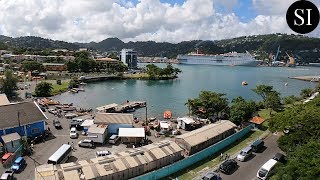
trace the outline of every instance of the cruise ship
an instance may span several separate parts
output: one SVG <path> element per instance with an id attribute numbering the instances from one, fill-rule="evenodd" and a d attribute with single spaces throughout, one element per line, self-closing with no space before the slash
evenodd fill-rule
<path id="1" fill-rule="evenodd" d="M 199 64 L 210 65 L 239 66 L 256 66 L 262 61 L 256 60 L 249 52 L 243 53 L 232 52 L 228 53 L 215 55 L 202 54 L 194 53 L 196 54 L 178 55 L 177 58 L 179 64 Z"/>

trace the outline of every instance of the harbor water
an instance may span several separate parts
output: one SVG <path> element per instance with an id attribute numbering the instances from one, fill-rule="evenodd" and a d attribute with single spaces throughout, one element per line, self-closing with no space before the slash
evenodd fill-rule
<path id="1" fill-rule="evenodd" d="M 183 71 L 176 80 L 162 80 L 158 81 L 148 80 L 114 80 L 102 82 L 89 83 L 84 87 L 85 91 L 73 94 L 68 92 L 54 97 L 54 99 L 64 103 L 74 103 L 77 107 L 88 108 L 94 108 L 107 104 L 115 103 L 120 104 L 130 100 L 139 100 L 147 102 L 147 111 L 148 117 L 162 117 L 165 110 L 171 110 L 173 117 L 179 117 L 186 115 L 187 111 L 185 104 L 188 98 L 196 98 L 201 90 L 208 90 L 226 94 L 226 96 L 230 101 L 237 96 L 241 96 L 247 99 L 262 100 L 251 90 L 257 85 L 264 84 L 273 86 L 275 90 L 281 93 L 281 96 L 299 95 L 301 89 L 315 87 L 315 83 L 290 79 L 287 77 L 310 75 L 319 75 L 320 68 L 312 67 L 298 67 L 294 68 L 278 67 L 254 67 L 232 66 L 185 65 L 174 65 Z M 135 116 L 145 119 L 145 107 L 134 112 Z M 248 82 L 248 86 L 241 86 L 242 81 Z M 165 66 L 165 64 L 157 64 L 160 66 Z M 146 64 L 140 64 L 141 67 Z"/>

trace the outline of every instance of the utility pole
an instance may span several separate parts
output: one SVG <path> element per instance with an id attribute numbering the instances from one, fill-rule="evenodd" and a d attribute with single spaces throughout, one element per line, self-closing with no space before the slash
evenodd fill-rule
<path id="1" fill-rule="evenodd" d="M 149 125 L 146 123 L 148 123 L 147 114 L 147 102 L 145 108 L 146 106 L 146 113 L 145 111 L 146 115 L 145 113 L 146 116 L 145 121 L 145 125 Z"/>

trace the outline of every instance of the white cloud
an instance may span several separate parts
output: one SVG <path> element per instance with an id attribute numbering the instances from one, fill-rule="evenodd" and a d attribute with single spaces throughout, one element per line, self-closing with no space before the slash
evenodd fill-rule
<path id="1" fill-rule="evenodd" d="M 57 0 L 53 1 L 49 0 L 0 0 L 0 33 L 12 37 L 31 35 L 74 42 L 75 41 L 81 42 L 100 41 L 109 37 L 117 37 L 125 41 L 147 40 L 177 42 L 196 39 L 211 40 L 228 38 L 245 35 L 263 34 L 279 32 L 284 33 L 292 33 L 286 23 L 284 14 L 291 1 L 261 0 L 253 0 L 253 6 L 260 15 L 249 21 L 243 22 L 234 13 L 220 14 L 216 11 L 215 6 L 219 3 L 227 8 L 232 8 L 239 2 L 236 0 L 229 0 L 223 2 L 219 0 L 187 0 L 181 4 L 173 4 L 163 3 L 158 0 L 140 0 L 135 6 L 132 1 L 124 0 Z M 318 37 L 318 31 L 311 34 Z"/>

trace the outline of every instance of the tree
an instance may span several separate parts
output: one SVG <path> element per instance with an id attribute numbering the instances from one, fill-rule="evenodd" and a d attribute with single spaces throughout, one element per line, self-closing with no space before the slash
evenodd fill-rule
<path id="1" fill-rule="evenodd" d="M 66 63 L 67 69 L 69 72 L 77 72 L 79 69 L 77 62 L 73 61 L 69 61 Z"/>
<path id="2" fill-rule="evenodd" d="M 292 104 L 297 101 L 299 100 L 299 98 L 293 95 L 286 97 L 283 98 L 283 103 L 287 105 Z"/>
<path id="3" fill-rule="evenodd" d="M 38 84 L 37 83 L 35 90 L 35 95 L 38 97 L 47 97 L 53 95 L 51 94 L 52 92 L 53 87 L 51 83 L 46 82 L 42 82 Z"/>
<path id="4" fill-rule="evenodd" d="M 265 106 L 266 108 L 270 108 L 270 116 L 272 111 L 272 110 L 277 111 L 282 107 L 280 94 L 278 92 L 274 91 L 270 92 L 269 92 L 266 97 L 265 102 Z"/>
<path id="5" fill-rule="evenodd" d="M 254 101 L 247 101 L 240 96 L 232 100 L 232 104 L 230 108 L 230 120 L 236 124 L 239 125 L 244 122 L 251 118 L 253 113 L 256 111 L 256 105 Z"/>
<path id="6" fill-rule="evenodd" d="M 22 62 L 22 66 L 21 66 L 22 68 L 25 72 L 30 71 L 34 71 L 36 70 L 40 72 L 43 71 L 44 68 L 42 64 L 36 61 L 32 60 L 26 60 Z"/>
<path id="7" fill-rule="evenodd" d="M 5 78 L 0 81 L 1 88 L 0 89 L 2 93 L 5 93 L 8 98 L 11 98 L 15 96 L 16 94 L 15 90 L 16 91 L 18 89 L 17 84 L 18 80 L 17 78 L 13 76 L 13 74 L 11 70 L 7 70 L 6 72 L 5 70 Z"/>
<path id="8" fill-rule="evenodd" d="M 310 97 L 312 95 L 313 89 L 309 88 L 304 88 L 306 89 L 302 89 L 300 93 L 300 95 L 304 98 Z"/>
<path id="9" fill-rule="evenodd" d="M 252 89 L 252 91 L 253 91 L 260 96 L 261 96 L 261 97 L 263 100 L 265 106 L 266 97 L 267 99 L 267 94 L 273 91 L 273 86 L 263 85 L 257 85 L 255 89 Z"/>
<path id="10" fill-rule="evenodd" d="M 192 114 L 196 115 L 203 118 L 208 118 L 214 116 L 218 116 L 228 108 L 228 102 L 226 97 L 225 99 L 225 94 L 218 93 L 209 91 L 201 91 L 198 98 L 190 99 L 186 102 L 186 104 L 190 109 Z"/>

